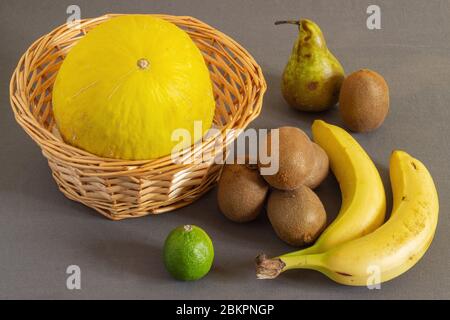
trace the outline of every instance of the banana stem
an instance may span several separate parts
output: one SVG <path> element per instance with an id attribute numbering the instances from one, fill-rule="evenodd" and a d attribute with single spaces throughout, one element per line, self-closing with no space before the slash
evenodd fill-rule
<path id="1" fill-rule="evenodd" d="M 299 25 L 302 23 L 298 20 L 280 20 L 282 21 L 277 21 L 276 20 L 275 25 L 286 24 L 290 24 Z"/>
<path id="2" fill-rule="evenodd" d="M 277 277 L 283 272 L 290 269 L 307 268 L 307 255 L 291 256 L 282 256 L 275 258 L 268 258 L 264 253 L 257 256 L 255 260 L 256 266 L 256 275 L 258 279 L 273 279 Z"/>
<path id="3" fill-rule="evenodd" d="M 274 258 L 267 258 L 266 254 L 261 254 L 256 257 L 255 261 L 256 265 L 256 275 L 258 279 L 273 279 L 279 276 L 282 272 L 293 269 L 313 269 L 321 266 L 321 254 L 313 254 L 309 255 L 305 254 L 298 255 L 285 255 Z"/>
<path id="4" fill-rule="evenodd" d="M 275 258 L 269 259 L 264 253 L 257 256 L 255 260 L 256 266 L 256 275 L 258 279 L 273 279 L 277 277 L 283 270 L 285 266 L 284 262 L 280 258 Z"/>

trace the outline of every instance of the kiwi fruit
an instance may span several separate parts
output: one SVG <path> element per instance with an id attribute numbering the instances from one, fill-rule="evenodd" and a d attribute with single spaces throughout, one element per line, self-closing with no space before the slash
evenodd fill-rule
<path id="1" fill-rule="evenodd" d="M 329 159 L 326 153 L 320 146 L 315 143 L 312 143 L 314 151 L 314 164 L 309 174 L 305 180 L 303 184 L 309 188 L 314 189 L 319 186 L 328 174 L 329 170 Z"/>
<path id="2" fill-rule="evenodd" d="M 324 207 L 317 195 L 309 188 L 301 185 L 298 189 L 289 191 L 273 190 L 269 197 L 267 205 L 267 214 L 275 232 L 281 240 L 293 246 L 302 246 L 312 244 L 318 237 L 325 227 L 327 218 Z"/>
<path id="3" fill-rule="evenodd" d="M 341 116 L 346 126 L 351 130 L 355 132 L 369 132 L 379 127 L 384 122 L 389 110 L 389 89 L 385 80 L 381 75 L 374 71 L 366 69 L 362 69 L 351 74 L 344 80 L 340 90 L 339 103 L 339 108 Z"/>
<path id="4" fill-rule="evenodd" d="M 303 131 L 298 128 L 292 127 L 279 127 L 279 140 L 278 161 L 279 167 L 277 173 L 270 175 L 263 175 L 263 177 L 272 187 L 283 190 L 292 190 L 297 188 L 302 184 L 309 174 L 314 163 L 314 155 L 312 143 L 307 135 Z M 263 142 L 261 146 L 262 148 L 261 153 L 266 155 L 272 158 L 271 142 L 272 132 L 268 133 L 265 143 Z M 271 163 L 267 164 L 259 163 L 260 169 L 272 165 Z"/>
<path id="5" fill-rule="evenodd" d="M 266 181 L 260 176 L 257 165 L 237 164 L 226 164 L 223 169 L 221 177 L 218 184 L 217 198 L 219 210 L 229 219 L 235 222 L 247 222 L 255 219 L 262 210 L 269 188 Z"/>

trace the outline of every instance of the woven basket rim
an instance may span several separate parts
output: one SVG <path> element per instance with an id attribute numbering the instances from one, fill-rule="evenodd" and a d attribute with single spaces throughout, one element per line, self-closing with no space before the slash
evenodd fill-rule
<path id="1" fill-rule="evenodd" d="M 68 29 L 67 23 L 58 26 L 48 33 L 41 36 L 31 44 L 20 58 L 11 78 L 10 85 L 10 101 L 16 120 L 32 139 L 43 149 L 43 154 L 47 153 L 64 161 L 77 164 L 81 167 L 85 166 L 95 170 L 96 167 L 103 171 L 103 176 L 112 175 L 129 174 L 133 172 L 139 173 L 149 167 L 155 168 L 167 166 L 171 162 L 171 154 L 159 158 L 143 160 L 129 160 L 101 157 L 66 143 L 42 125 L 38 121 L 32 113 L 26 100 L 27 93 L 23 90 L 16 90 L 19 80 L 19 73 L 31 50 L 38 50 L 56 39 L 60 33 Z M 247 50 L 230 37 L 200 20 L 190 16 L 181 16 L 162 14 L 135 14 L 139 15 L 148 15 L 158 17 L 178 24 L 194 22 L 206 30 L 233 44 L 237 50 L 232 53 L 242 56 L 259 77 L 251 81 L 258 81 L 258 89 L 260 93 L 254 104 L 262 104 L 262 100 L 267 87 L 261 68 Z M 260 108 L 243 123 L 239 123 L 239 113 L 224 126 L 220 128 L 220 134 L 224 135 L 227 129 L 243 129 L 260 114 Z M 100 21 L 105 21 L 113 17 L 130 14 L 110 13 L 97 17 L 80 19 L 80 31 L 84 24 Z M 202 142 L 198 147 L 202 148 L 212 140 L 211 139 Z M 184 154 L 191 154 L 194 152 L 184 150 Z M 21 108 L 21 101 L 27 108 Z M 65 150 L 71 150 L 70 156 Z"/>

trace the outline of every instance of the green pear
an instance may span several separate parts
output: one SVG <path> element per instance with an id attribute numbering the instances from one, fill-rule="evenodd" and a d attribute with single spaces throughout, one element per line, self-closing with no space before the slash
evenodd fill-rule
<path id="1" fill-rule="evenodd" d="M 305 19 L 298 21 L 277 21 L 275 25 L 287 23 L 299 25 L 299 34 L 292 50 L 291 55 L 283 73 L 282 84 L 282 92 L 285 99 L 290 106 L 303 111 L 307 111 L 316 112 L 325 110 L 335 105 L 339 96 L 339 91 L 344 78 L 344 71 L 342 66 L 336 58 L 328 49 L 322 32 L 318 25 L 310 20 Z"/>

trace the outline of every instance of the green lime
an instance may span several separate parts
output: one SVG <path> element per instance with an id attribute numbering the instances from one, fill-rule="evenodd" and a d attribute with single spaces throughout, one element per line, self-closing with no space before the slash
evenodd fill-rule
<path id="1" fill-rule="evenodd" d="M 179 280 L 196 280 L 201 278 L 208 273 L 212 265 L 214 257 L 214 251 L 212 241 L 206 232 L 202 229 L 193 225 L 186 225 L 178 227 L 171 231 L 165 241 L 164 248 L 164 262 L 167 269 L 172 276 Z"/>

